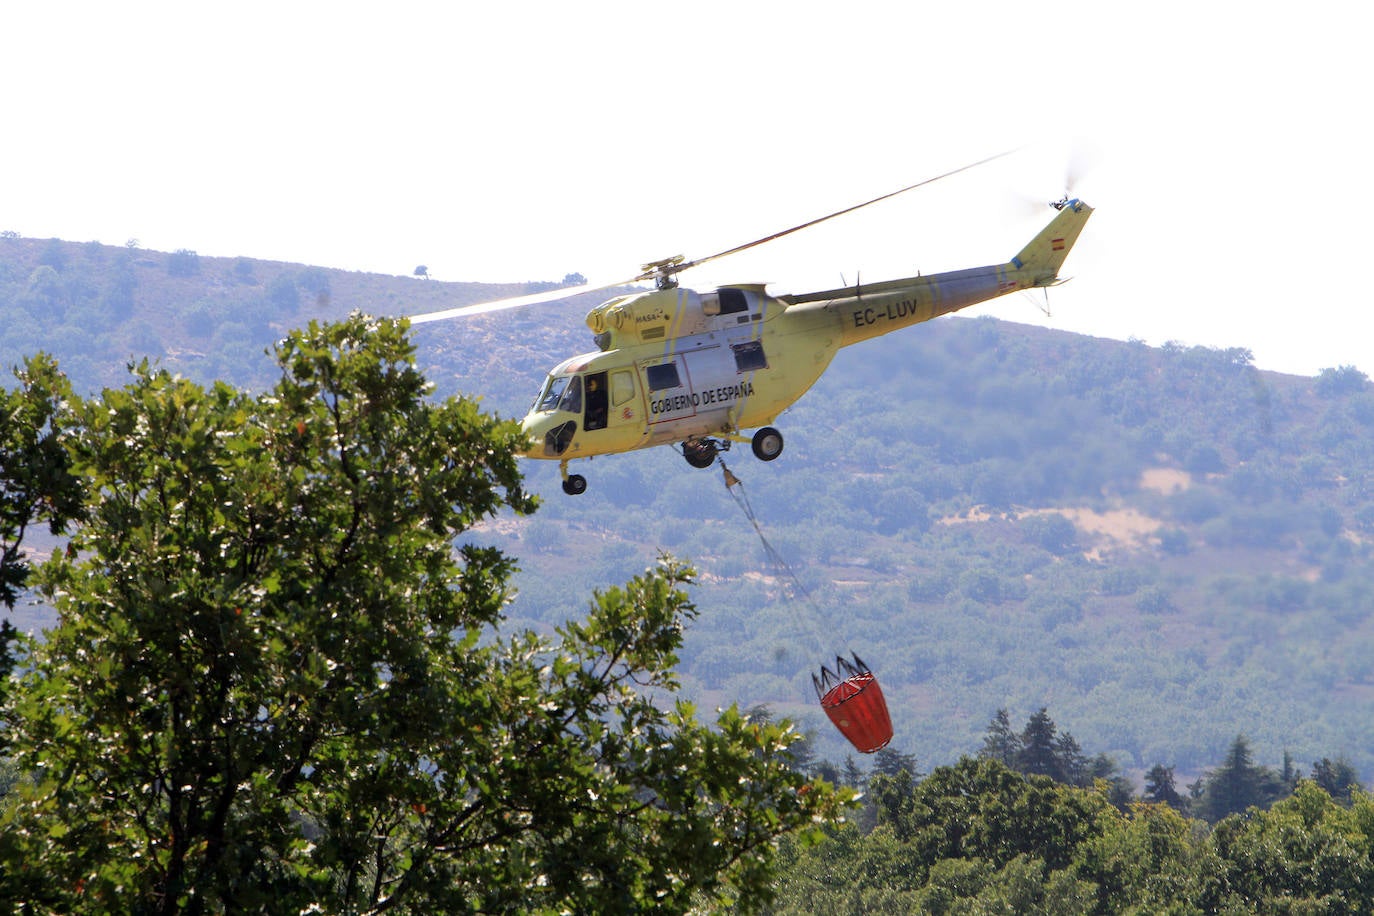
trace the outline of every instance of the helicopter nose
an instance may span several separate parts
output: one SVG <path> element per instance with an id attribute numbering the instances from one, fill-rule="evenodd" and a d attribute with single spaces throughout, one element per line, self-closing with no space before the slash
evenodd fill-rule
<path id="1" fill-rule="evenodd" d="M 543 457 L 543 433 L 538 422 L 527 419 L 520 424 L 524 439 L 523 447 L 518 451 L 523 457 L 534 458 Z"/>
<path id="2" fill-rule="evenodd" d="M 536 458 L 558 458 L 567 450 L 576 431 L 575 421 L 555 422 L 549 418 L 541 418 L 537 420 L 526 419 L 521 425 L 526 437 L 526 447 L 522 453 L 525 457 Z"/>

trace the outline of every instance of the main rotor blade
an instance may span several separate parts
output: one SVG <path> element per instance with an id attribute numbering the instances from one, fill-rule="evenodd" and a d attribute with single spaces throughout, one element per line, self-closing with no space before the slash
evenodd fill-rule
<path id="1" fill-rule="evenodd" d="M 868 206 L 988 163 L 1012 154 L 1021 148 L 1016 148 L 1002 152 L 924 180 L 865 202 L 843 209 L 739 246 L 702 258 L 676 265 L 672 270 L 674 273 L 743 251 L 783 237 L 826 221 L 855 211 Z M 650 279 L 653 275 L 648 273 L 639 279 Z"/>
<path id="2" fill-rule="evenodd" d="M 538 293 L 489 301 L 411 316 L 407 316 L 413 325 L 455 318 L 468 317 L 530 305 L 561 300 L 583 294 L 632 284 L 640 278 L 635 278 L 596 285 L 584 284 L 575 286 L 563 287 Z"/>
<path id="3" fill-rule="evenodd" d="M 540 293 L 501 299 L 412 316 L 408 316 L 412 325 L 454 318 L 467 317 L 535 304 L 558 301 L 578 295 L 651 280 L 661 284 L 669 277 L 689 268 L 747 250 L 874 204 L 1010 155 L 1019 150 L 1013 148 L 869 200 L 826 215 L 756 240 L 696 260 L 686 261 L 674 258 L 645 265 L 643 272 L 632 278 L 593 286 L 588 284 L 552 290 Z"/>

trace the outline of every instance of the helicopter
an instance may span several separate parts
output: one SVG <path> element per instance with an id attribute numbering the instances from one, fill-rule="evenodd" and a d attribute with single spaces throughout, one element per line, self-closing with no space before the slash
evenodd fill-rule
<path id="1" fill-rule="evenodd" d="M 839 349 L 1014 292 L 1060 285 L 1059 271 L 1093 209 L 1079 199 L 1066 196 L 1050 204 L 1058 214 L 1013 257 L 1004 263 L 802 294 L 769 295 L 763 283 L 737 284 L 700 292 L 680 286 L 676 277 L 686 269 L 750 248 L 999 158 L 1002 153 L 752 242 L 689 262 L 681 255 L 645 264 L 633 279 L 592 288 L 603 289 L 651 280 L 655 288 L 619 295 L 591 309 L 586 318 L 598 350 L 561 361 L 548 374 L 521 426 L 528 441 L 525 457 L 559 461 L 564 493 L 575 496 L 587 491 L 586 477 L 569 472 L 570 461 L 664 445 L 676 445 L 691 467 L 708 468 L 735 443 L 748 443 L 758 460 L 773 461 L 784 451 L 784 437 L 772 423 L 820 378 Z M 566 289 L 412 316 L 413 324 L 551 301 L 588 291 L 584 288 Z"/>

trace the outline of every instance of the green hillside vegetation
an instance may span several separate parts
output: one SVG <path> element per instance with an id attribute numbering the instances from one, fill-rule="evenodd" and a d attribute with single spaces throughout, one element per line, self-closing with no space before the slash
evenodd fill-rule
<path id="1" fill-rule="evenodd" d="M 1347 758 L 1367 783 L 1374 774 L 1367 724 L 1374 712 L 1374 566 L 1371 562 L 1374 395 L 1363 373 L 1342 366 L 1305 379 L 1257 370 L 1247 351 L 1104 341 L 986 319 L 953 317 L 843 352 L 817 386 L 778 422 L 789 443 L 780 461 L 764 466 L 746 454 L 726 454 L 769 536 L 803 585 L 772 565 L 716 472 L 693 471 L 668 448 L 591 462 L 587 495 L 564 498 L 553 464 L 526 463 L 528 487 L 549 496 L 533 517 L 501 516 L 473 533 L 519 559 L 510 619 L 548 633 L 577 611 L 574 597 L 631 577 L 665 548 L 697 565 L 700 620 L 686 635 L 679 669 L 686 694 L 706 706 L 766 704 L 812 728 L 819 755 L 840 762 L 849 751 L 815 707 L 809 674 L 836 653 L 856 650 L 875 668 L 890 702 L 898 749 L 933 767 L 977 751 L 986 722 L 1000 708 L 1018 717 L 1047 706 L 1087 747 L 1110 756 L 1139 786 L 1154 765 L 1172 767 L 1187 784 L 1217 765 L 1240 733 L 1264 763 Z M 0 305 L 6 315 L 0 354 L 9 364 L 40 347 L 56 355 L 80 392 L 125 383 L 128 360 L 146 354 L 191 379 L 265 388 L 275 369 L 263 350 L 290 328 L 360 309 L 378 314 L 425 311 L 527 290 L 355 273 L 257 261 L 11 238 L 0 239 Z M 419 364 L 443 396 L 466 391 L 503 417 L 522 415 L 546 370 L 564 356 L 591 349 L 582 301 L 415 328 Z"/>
<path id="2" fill-rule="evenodd" d="M 553 465 L 510 462 L 513 431 L 455 394 L 479 393 L 483 410 L 518 418 L 549 365 L 589 346 L 578 320 L 587 302 L 413 329 L 416 352 L 384 325 L 341 319 L 353 309 L 415 313 L 556 284 L 494 287 L 12 237 L 0 238 L 0 355 L 13 364 L 41 348 L 56 357 L 74 391 L 35 361 L 4 411 L 0 597 L 23 630 L 47 630 L 0 682 L 0 898 L 38 911 L 461 910 L 700 911 L 734 906 L 776 913 L 1035 912 L 1367 912 L 1374 907 L 1374 806 L 1360 787 L 1374 770 L 1367 730 L 1374 687 L 1370 381 L 1350 366 L 1299 379 L 1256 370 L 1247 351 L 1102 341 L 985 319 L 946 319 L 842 354 L 814 390 L 780 420 L 789 448 L 775 464 L 728 453 L 740 489 L 662 449 L 590 463 L 587 495 L 562 497 Z M 858 760 L 816 709 L 809 676 L 822 662 L 853 649 L 879 672 L 897 732 L 892 746 Z M 20 543 L 42 561 L 41 590 L 63 610 L 26 603 Z M 735 499 L 746 497 L 784 563 L 774 566 Z M 864 793 L 843 823 L 834 784 Z M 41 521 L 78 533 L 70 551 Z"/>

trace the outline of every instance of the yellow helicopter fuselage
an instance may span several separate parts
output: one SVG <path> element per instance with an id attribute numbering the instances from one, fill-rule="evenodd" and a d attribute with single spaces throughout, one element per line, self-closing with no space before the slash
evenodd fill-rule
<path id="1" fill-rule="evenodd" d="M 1056 284 L 1059 269 L 1092 210 L 1077 200 L 1060 203 L 1058 215 L 1013 259 L 1002 264 L 799 295 L 769 296 L 762 285 L 731 286 L 704 293 L 676 286 L 618 297 L 593 309 L 586 318 L 601 350 L 566 360 L 553 369 L 522 426 L 529 439 L 528 457 L 561 461 L 566 491 L 581 492 L 586 482 L 577 476 L 569 487 L 568 461 L 680 442 L 690 463 L 709 466 L 719 445 L 745 440 L 740 431 L 769 426 L 819 379 L 839 349 L 1013 292 Z M 770 461 L 782 449 L 781 435 L 769 427 L 753 437 L 755 455 Z"/>

